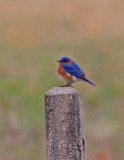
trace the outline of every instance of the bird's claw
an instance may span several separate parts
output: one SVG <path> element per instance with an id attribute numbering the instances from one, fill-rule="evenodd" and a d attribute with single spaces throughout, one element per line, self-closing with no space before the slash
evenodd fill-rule
<path id="1" fill-rule="evenodd" d="M 73 88 L 71 84 L 72 83 L 69 83 L 63 86 L 60 87 L 72 87 Z"/>

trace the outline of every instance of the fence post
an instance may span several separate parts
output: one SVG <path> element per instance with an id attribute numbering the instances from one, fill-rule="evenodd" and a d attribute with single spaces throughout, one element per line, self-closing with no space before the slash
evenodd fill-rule
<path id="1" fill-rule="evenodd" d="M 45 106 L 46 126 L 47 147 L 47 160 L 86 160 L 85 155 L 85 139 L 83 123 L 82 105 L 82 101 L 81 98 L 79 94 L 76 90 L 71 87 L 56 87 L 52 89 L 51 89 L 46 93 L 45 98 Z"/>

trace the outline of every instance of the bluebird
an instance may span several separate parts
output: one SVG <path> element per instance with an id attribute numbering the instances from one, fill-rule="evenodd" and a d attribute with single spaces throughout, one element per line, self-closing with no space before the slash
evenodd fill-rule
<path id="1" fill-rule="evenodd" d="M 71 86 L 72 83 L 79 81 L 85 81 L 89 83 L 90 83 L 90 84 L 95 86 L 95 84 L 90 81 L 86 78 L 84 73 L 78 65 L 73 61 L 69 58 L 67 57 L 62 57 L 58 62 L 60 63 L 58 67 L 58 72 L 59 78 L 63 81 L 67 83 L 68 84 L 64 86 Z"/>

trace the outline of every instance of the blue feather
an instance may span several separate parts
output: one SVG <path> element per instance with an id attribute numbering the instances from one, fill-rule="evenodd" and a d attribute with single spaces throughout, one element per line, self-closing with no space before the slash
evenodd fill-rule
<path id="1" fill-rule="evenodd" d="M 71 65 L 65 65 L 67 64 L 63 65 L 62 66 L 62 67 L 65 71 L 74 76 L 78 78 L 81 78 L 82 80 L 82 78 L 85 74 L 83 72 L 80 68 L 76 68 Z"/>
<path id="2" fill-rule="evenodd" d="M 84 73 L 81 69 L 75 62 L 71 61 L 72 64 L 71 65 L 65 64 L 62 65 L 62 68 L 68 73 L 72 75 L 85 81 L 95 86 L 95 84 L 90 81 L 86 78 Z"/>
<path id="3" fill-rule="evenodd" d="M 93 86 L 97 86 L 95 84 L 90 81 L 86 81 L 89 83 L 93 85 Z"/>
<path id="4" fill-rule="evenodd" d="M 95 84 L 90 81 L 84 76 L 82 79 L 87 82 L 95 86 L 97 86 Z"/>

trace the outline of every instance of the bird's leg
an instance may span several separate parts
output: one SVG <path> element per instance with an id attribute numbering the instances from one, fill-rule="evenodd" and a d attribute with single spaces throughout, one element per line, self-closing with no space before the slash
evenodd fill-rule
<path id="1" fill-rule="evenodd" d="M 67 87 L 69 85 L 67 84 L 63 86 L 60 87 Z"/>
<path id="2" fill-rule="evenodd" d="M 71 87 L 72 87 L 70 82 L 68 83 L 64 86 L 60 86 L 63 87 L 68 87 L 66 86 Z"/>
<path id="3" fill-rule="evenodd" d="M 67 86 L 72 87 L 71 83 L 68 83 Z"/>

